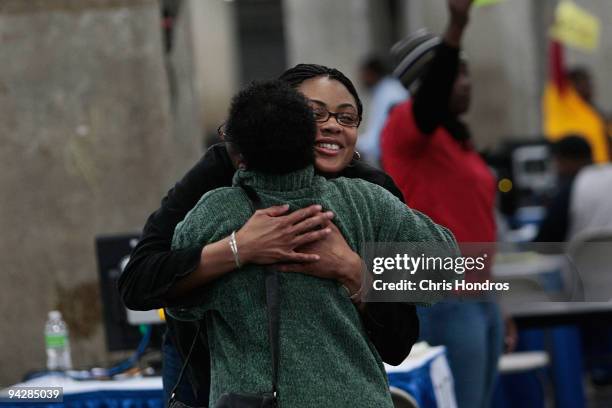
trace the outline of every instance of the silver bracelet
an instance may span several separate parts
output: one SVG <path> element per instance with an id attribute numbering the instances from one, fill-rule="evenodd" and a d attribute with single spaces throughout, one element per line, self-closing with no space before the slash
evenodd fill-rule
<path id="1" fill-rule="evenodd" d="M 364 271 L 360 288 L 356 292 L 352 294 L 350 290 L 345 285 L 341 285 L 346 291 L 348 296 L 353 303 L 360 303 L 365 300 L 365 296 L 368 292 L 368 287 L 371 286 L 371 278 L 366 269 L 362 261 L 362 270 Z"/>
<path id="2" fill-rule="evenodd" d="M 236 238 L 236 231 L 233 231 L 230 236 L 230 238 L 229 242 L 230 248 L 234 257 L 235 265 L 236 263 L 237 268 L 241 268 L 241 264 L 239 255 L 238 250 Z"/>

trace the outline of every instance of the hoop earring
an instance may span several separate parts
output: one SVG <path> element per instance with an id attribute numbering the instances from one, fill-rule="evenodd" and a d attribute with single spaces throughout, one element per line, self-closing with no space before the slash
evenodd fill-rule
<path id="1" fill-rule="evenodd" d="M 240 170 L 248 170 L 248 167 L 246 163 L 242 154 L 239 154 L 238 159 L 237 158 L 238 162 L 237 169 Z"/>
<path id="2" fill-rule="evenodd" d="M 351 162 L 346 166 L 348 167 L 352 167 L 356 164 L 354 163 L 361 160 L 361 156 L 359 152 L 357 151 L 355 151 L 352 158 Z"/>

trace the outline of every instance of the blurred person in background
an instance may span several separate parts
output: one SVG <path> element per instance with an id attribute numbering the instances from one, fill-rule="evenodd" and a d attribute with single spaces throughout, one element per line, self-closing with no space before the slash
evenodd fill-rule
<path id="1" fill-rule="evenodd" d="M 397 78 L 391 76 L 386 62 L 381 57 L 375 56 L 371 56 L 364 60 L 360 68 L 360 78 L 362 82 L 371 94 L 371 99 L 369 105 L 367 120 L 367 128 L 361 134 L 358 141 L 357 148 L 363 158 L 376 167 L 380 167 L 380 136 L 388 115 L 393 106 L 408 99 L 409 93 Z"/>
<path id="2" fill-rule="evenodd" d="M 568 237 L 568 231 L 571 220 L 569 208 L 570 204 L 570 199 L 575 177 L 582 168 L 591 164 L 593 160 L 590 144 L 582 136 L 574 135 L 569 135 L 552 144 L 551 151 L 557 176 L 557 190 L 546 207 L 546 214 L 541 224 L 537 235 L 533 242 L 564 242 Z"/>
<path id="3" fill-rule="evenodd" d="M 591 74 L 589 70 L 585 67 L 580 66 L 576 66 L 568 71 L 567 75 L 570 82 L 574 88 L 583 100 L 595 108 L 594 101 L 594 97 L 593 82 Z"/>
<path id="4" fill-rule="evenodd" d="M 161 207 L 148 217 L 141 239 L 135 248 L 118 284 L 122 298 L 128 309 L 143 310 L 173 306 L 190 306 L 197 299 L 198 289 L 219 274 L 235 268 L 233 256 L 228 250 L 227 238 L 218 242 L 181 249 L 171 249 L 171 242 L 175 227 L 207 191 L 231 185 L 235 169 L 223 143 L 210 148 L 196 165 L 162 199 Z M 361 272 L 361 260 L 336 228 L 326 235 L 325 230 L 312 232 L 313 228 L 328 221 L 330 214 L 315 205 L 289 214 L 287 206 L 274 206 L 256 212 L 237 233 L 238 249 L 245 255 L 251 253 L 250 263 L 258 264 L 287 263 L 285 270 L 317 275 L 332 270 L 354 293 L 356 289 L 355 276 Z M 301 92 L 322 110 L 328 110 L 336 116 L 317 122 L 315 154 L 315 168 L 319 174 L 329 178 L 340 177 L 359 178 L 381 186 L 403 201 L 402 195 L 389 176 L 357 159 L 355 154 L 358 126 L 342 124 L 341 113 L 356 112 L 361 121 L 362 104 L 353 83 L 338 70 L 314 64 L 300 64 L 284 72 L 280 78 Z M 366 333 L 385 362 L 398 365 L 407 355 L 418 336 L 419 328 L 415 306 L 405 303 L 369 303 L 359 310 Z M 164 348 L 164 389 L 168 395 L 178 378 L 178 374 L 196 333 L 195 326 L 169 318 Z M 208 388 L 201 385 L 210 381 L 210 361 L 206 342 L 198 342 L 187 370 L 189 380 L 176 392 L 181 402 L 204 405 L 208 403 Z M 338 99 L 350 95 L 350 104 L 338 103 Z M 189 382 L 200 385 L 195 396 Z M 307 254 L 300 247 L 309 243 Z"/>
<path id="5" fill-rule="evenodd" d="M 612 237 L 612 164 L 598 164 L 584 167 L 575 177 L 569 203 L 569 223 L 567 240 L 570 241 L 578 237 L 595 233 L 602 236 Z M 582 336 L 588 369 L 593 383 L 597 385 L 607 385 L 612 384 L 612 327 L 609 321 L 587 321 L 581 327 Z"/>
<path id="6" fill-rule="evenodd" d="M 610 115 L 603 111 L 595 102 L 595 90 L 593 78 L 590 70 L 583 66 L 575 66 L 569 70 L 567 75 L 570 82 L 578 94 L 592 109 L 592 110 L 598 114 L 604 126 L 603 131 L 604 140 L 603 147 L 604 151 L 607 146 L 608 161 L 612 161 L 612 121 Z"/>
<path id="7" fill-rule="evenodd" d="M 591 73 L 587 68 L 578 66 L 571 69 L 566 68 L 564 53 L 564 48 L 560 42 L 552 40 L 550 44 L 549 59 L 549 79 L 543 95 L 543 128 L 545 136 L 552 142 L 559 140 L 569 134 L 580 134 L 590 144 L 594 163 L 601 163 L 609 162 L 612 156 L 612 141 L 607 117 L 595 104 L 595 95 L 596 91 Z"/>
<path id="8" fill-rule="evenodd" d="M 470 130 L 460 117 L 469 109 L 471 97 L 471 83 L 466 60 L 462 58 L 460 48 L 472 4 L 472 0 L 448 0 L 450 20 L 442 39 L 420 36 L 394 47 L 398 53 L 405 52 L 395 72 L 401 68 L 410 73 L 409 66 L 423 64 L 425 72 L 419 76 L 420 84 L 410 101 L 397 105 L 390 114 L 382 136 L 382 168 L 389 173 L 402 191 L 408 205 L 428 215 L 436 222 L 450 229 L 459 242 L 487 243 L 496 241 L 496 228 L 494 212 L 496 191 L 495 178 L 473 146 Z M 467 302 L 453 301 L 440 303 L 428 308 L 418 308 L 421 327 L 421 339 L 433 345 L 446 345 L 459 408 L 489 408 L 496 378 L 498 361 L 504 345 L 504 330 L 502 318 L 498 305 L 493 300 L 486 302 Z M 466 274 L 466 280 L 485 279 L 490 275 L 490 256 L 488 266 L 483 272 Z M 516 341 L 515 331 L 508 331 L 506 344 L 510 350 Z M 433 59 L 426 65 L 421 60 L 429 55 L 423 49 L 433 50 Z"/>
<path id="9" fill-rule="evenodd" d="M 583 232 L 606 229 L 612 231 L 612 164 L 601 164 L 588 166 L 582 169 L 575 178 L 574 185 L 569 202 L 569 214 L 570 216 L 568 241 Z"/>

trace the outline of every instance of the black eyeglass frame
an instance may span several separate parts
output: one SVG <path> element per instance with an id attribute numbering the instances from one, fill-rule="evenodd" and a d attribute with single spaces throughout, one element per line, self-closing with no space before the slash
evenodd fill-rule
<path id="1" fill-rule="evenodd" d="M 358 114 L 354 114 L 357 118 L 356 124 L 348 124 L 344 123 L 339 119 L 340 115 L 347 114 L 354 115 L 350 112 L 332 112 L 325 108 L 321 107 L 313 107 L 313 116 L 315 116 L 315 122 L 320 123 L 324 123 L 328 121 L 332 117 L 342 126 L 349 127 L 353 127 L 358 128 L 362 120 L 362 119 Z M 225 131 L 226 122 L 222 122 L 217 128 L 217 135 L 223 140 L 227 140 L 227 135 Z M 325 111 L 327 114 L 326 118 L 317 119 L 315 115 L 314 114 L 315 110 L 320 112 Z"/>
<path id="2" fill-rule="evenodd" d="M 315 117 L 315 121 L 318 123 L 324 123 L 328 121 L 332 116 L 336 121 L 336 122 L 342 126 L 349 127 L 353 127 L 357 128 L 360 124 L 362 119 L 358 114 L 350 112 L 332 112 L 325 108 L 321 106 L 312 107 L 313 113 Z M 356 124 L 350 124 L 342 123 L 339 116 L 344 114 L 354 115 L 357 119 Z M 317 119 L 315 111 L 321 112 L 325 111 L 327 114 L 326 118 Z"/>

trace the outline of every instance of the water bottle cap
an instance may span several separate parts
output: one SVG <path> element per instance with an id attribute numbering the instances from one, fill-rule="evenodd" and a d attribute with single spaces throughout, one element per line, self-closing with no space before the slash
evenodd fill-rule
<path id="1" fill-rule="evenodd" d="M 61 312 L 56 310 L 55 310 L 48 312 L 48 318 L 53 320 L 57 320 L 62 318 Z"/>

